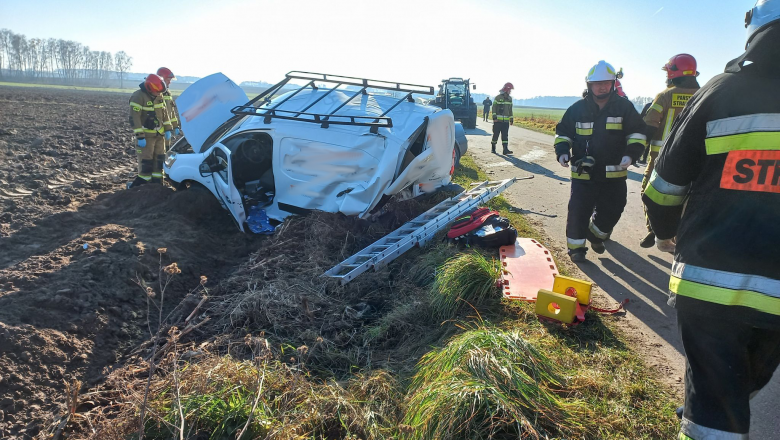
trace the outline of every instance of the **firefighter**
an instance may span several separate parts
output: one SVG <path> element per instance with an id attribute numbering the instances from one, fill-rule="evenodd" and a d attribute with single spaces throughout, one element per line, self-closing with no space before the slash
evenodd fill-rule
<path id="1" fill-rule="evenodd" d="M 642 194 L 653 172 L 655 160 L 671 130 L 675 119 L 679 116 L 686 103 L 700 87 L 696 79 L 698 75 L 697 63 L 694 57 L 688 54 L 678 54 L 671 58 L 662 68 L 666 73 L 668 87 L 657 95 L 644 117 L 647 128 L 646 134 L 650 142 L 650 158 L 643 176 L 642 185 Z M 647 234 L 640 242 L 640 247 L 649 248 L 655 246 L 655 237 L 648 219 L 646 222 Z"/>
<path id="2" fill-rule="evenodd" d="M 162 95 L 165 103 L 170 123 L 173 129 L 173 135 L 178 137 L 181 133 L 180 124 L 178 117 L 178 112 L 175 101 L 172 97 L 169 87 L 172 80 L 176 80 L 175 76 L 169 68 L 162 67 L 157 70 L 157 75 L 163 78 L 166 88 Z M 166 152 L 170 146 L 170 140 L 166 140 Z"/>
<path id="3" fill-rule="evenodd" d="M 513 84 L 508 82 L 503 87 L 493 101 L 493 111 L 492 115 L 493 125 L 493 135 L 491 143 L 492 153 L 496 153 L 496 145 L 500 133 L 501 136 L 503 149 L 502 154 L 507 155 L 514 154 L 508 148 L 508 138 L 509 126 L 513 124 L 513 114 L 511 92 L 514 88 Z"/>
<path id="4" fill-rule="evenodd" d="M 489 115 L 491 106 L 493 105 L 493 101 L 488 97 L 486 97 L 482 104 L 483 104 L 483 121 L 487 122 Z"/>
<path id="5" fill-rule="evenodd" d="M 615 90 L 617 95 L 626 99 L 628 99 L 627 95 L 626 94 L 623 90 L 622 85 L 619 79 L 618 78 L 615 82 Z M 618 72 L 619 74 L 622 72 Z M 620 78 L 620 76 L 617 77 Z"/>
<path id="6" fill-rule="evenodd" d="M 601 255 L 605 249 L 603 242 L 607 239 L 620 218 L 627 201 L 627 169 L 641 154 L 646 144 L 645 125 L 631 102 L 617 95 L 615 87 L 617 74 L 612 65 L 600 60 L 586 75 L 587 90 L 586 97 L 573 104 L 566 112 L 556 128 L 555 147 L 556 156 L 561 166 L 568 167 L 571 160 L 571 193 L 569 202 L 566 232 L 569 256 L 575 262 L 586 261 L 586 237 L 590 242 L 593 250 Z"/>
<path id="7" fill-rule="evenodd" d="M 675 253 L 671 271 L 669 304 L 676 308 L 678 325 L 686 356 L 685 399 L 679 439 L 748 439 L 750 423 L 750 398 L 768 383 L 780 360 L 780 255 L 776 248 L 780 237 L 780 0 L 760 0 L 746 16 L 747 42 L 745 54 L 727 64 L 725 72 L 712 79 L 690 99 L 672 128 L 657 159 L 643 198 L 659 249 Z"/>
<path id="8" fill-rule="evenodd" d="M 162 183 L 162 167 L 165 156 L 165 141 L 170 140 L 172 127 L 165 106 L 163 95 L 166 89 L 164 80 L 156 74 L 150 74 L 132 95 L 129 101 L 130 109 L 130 121 L 137 143 L 136 153 L 138 158 L 138 175 L 130 186 L 137 186 L 149 182 Z"/>

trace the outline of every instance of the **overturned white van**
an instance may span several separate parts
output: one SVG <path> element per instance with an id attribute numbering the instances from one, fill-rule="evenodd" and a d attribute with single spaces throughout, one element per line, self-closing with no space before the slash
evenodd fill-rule
<path id="1" fill-rule="evenodd" d="M 199 185 L 208 189 L 232 215 L 240 229 L 258 232 L 247 219 L 261 211 L 264 218 L 280 221 L 288 215 L 316 210 L 366 217 L 375 212 L 392 197 L 405 199 L 434 191 L 450 182 L 454 166 L 465 152 L 465 143 L 456 144 L 454 119 L 450 111 L 415 103 L 414 95 L 433 95 L 433 87 L 303 72 L 289 72 L 285 79 L 250 101 L 243 90 L 220 72 L 203 78 L 186 89 L 177 100 L 184 137 L 178 140 L 167 153 L 164 168 L 167 178 L 181 189 Z M 306 82 L 291 89 L 291 80 Z"/>

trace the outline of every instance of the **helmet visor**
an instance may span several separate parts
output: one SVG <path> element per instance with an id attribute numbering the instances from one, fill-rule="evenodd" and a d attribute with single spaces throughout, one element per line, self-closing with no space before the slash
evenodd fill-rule
<path id="1" fill-rule="evenodd" d="M 749 43 L 756 32 L 768 24 L 780 20 L 780 1 L 774 0 L 759 0 L 753 9 L 746 14 L 747 42 Z"/>

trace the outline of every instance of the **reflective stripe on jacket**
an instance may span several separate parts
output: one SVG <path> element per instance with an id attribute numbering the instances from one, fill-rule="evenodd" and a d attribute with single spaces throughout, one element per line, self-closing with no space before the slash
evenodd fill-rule
<path id="1" fill-rule="evenodd" d="M 162 134 L 167 130 L 171 130 L 171 126 L 167 113 L 164 102 L 161 95 L 154 97 L 145 90 L 142 83 L 139 89 L 132 94 L 129 101 L 130 111 L 130 116 L 129 120 L 134 133 L 137 138 L 144 138 L 146 134 Z M 146 122 L 153 120 L 152 125 Z M 163 121 L 169 121 L 166 126 Z"/>
<path id="2" fill-rule="evenodd" d="M 169 119 L 170 125 L 174 128 L 180 128 L 180 123 L 178 117 L 178 112 L 175 101 L 172 96 L 169 90 L 166 90 L 162 95 L 164 101 L 166 105 L 166 109 Z"/>
<path id="3" fill-rule="evenodd" d="M 496 96 L 493 102 L 492 112 L 495 120 L 500 121 L 509 121 L 513 116 L 512 99 L 510 95 L 503 92 Z"/>
<path id="4" fill-rule="evenodd" d="M 645 123 L 650 127 L 656 128 L 650 140 L 651 152 L 659 152 L 662 146 L 664 141 L 668 136 L 675 120 L 679 116 L 686 104 L 699 88 L 700 88 L 695 78 L 689 77 L 679 86 L 675 85 L 666 89 L 657 95 L 647 112 L 644 118 Z"/>
<path id="5" fill-rule="evenodd" d="M 780 328 L 780 257 L 776 245 L 780 240 L 780 98 L 780 63 L 771 71 L 754 63 L 743 67 L 739 72 L 722 74 L 714 78 L 689 100 L 665 143 L 643 197 L 652 228 L 659 239 L 677 238 L 676 254 L 669 289 L 676 295 L 677 305 L 691 302 L 684 297 L 732 307 L 734 316 L 747 316 L 751 322 L 770 322 Z"/>
<path id="6" fill-rule="evenodd" d="M 645 133 L 646 126 L 631 102 L 613 93 L 606 105 L 600 110 L 597 104 L 589 97 L 576 102 L 566 112 L 556 128 L 555 147 L 556 156 L 559 157 L 563 154 L 569 154 L 571 164 L 588 155 L 595 159 L 595 166 L 590 169 L 590 173 L 572 173 L 571 178 L 601 181 L 608 179 L 626 179 L 627 171 L 619 166 L 623 156 L 629 155 L 634 161 L 642 154 L 647 143 Z"/>

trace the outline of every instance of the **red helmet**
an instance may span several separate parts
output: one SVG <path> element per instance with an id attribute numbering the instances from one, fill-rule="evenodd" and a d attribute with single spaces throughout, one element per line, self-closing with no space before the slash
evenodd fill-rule
<path id="1" fill-rule="evenodd" d="M 697 63 L 694 57 L 688 54 L 678 54 L 671 58 L 661 69 L 667 72 L 667 78 L 670 79 L 686 76 L 698 76 L 697 67 Z"/>
<path id="2" fill-rule="evenodd" d="M 622 97 L 626 97 L 626 95 L 622 88 L 622 84 L 621 84 L 620 80 L 616 79 L 615 82 L 615 90 L 618 95 Z"/>
<path id="3" fill-rule="evenodd" d="M 162 67 L 157 70 L 157 75 L 158 75 L 164 79 L 168 79 L 172 80 L 176 79 L 175 75 L 173 74 L 171 70 L 165 67 Z"/>
<path id="4" fill-rule="evenodd" d="M 158 95 L 166 90 L 166 86 L 164 82 L 163 78 L 155 74 L 151 74 L 146 77 L 144 84 L 147 91 L 155 95 Z"/>
<path id="5" fill-rule="evenodd" d="M 502 91 L 513 90 L 514 88 L 513 84 L 509 82 L 507 82 L 503 87 L 501 90 Z"/>

